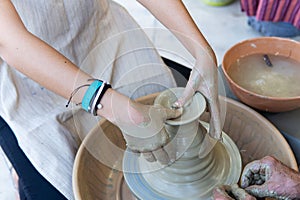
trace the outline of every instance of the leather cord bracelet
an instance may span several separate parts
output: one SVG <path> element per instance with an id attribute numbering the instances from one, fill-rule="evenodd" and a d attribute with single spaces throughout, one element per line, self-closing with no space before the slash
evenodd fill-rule
<path id="1" fill-rule="evenodd" d="M 107 89 L 111 88 L 111 85 L 104 81 L 103 81 L 101 86 L 100 87 L 97 91 L 95 95 L 95 99 L 94 97 L 90 103 L 90 113 L 94 115 L 95 116 L 97 116 L 97 110 L 102 108 L 103 107 L 101 103 L 100 102 Z"/>

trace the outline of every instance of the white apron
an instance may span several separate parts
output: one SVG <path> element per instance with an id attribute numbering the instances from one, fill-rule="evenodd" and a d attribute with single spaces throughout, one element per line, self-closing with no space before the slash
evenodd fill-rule
<path id="1" fill-rule="evenodd" d="M 158 54 L 143 32 L 139 30 L 137 24 L 121 6 L 111 1 L 99 0 L 12 0 L 20 16 L 28 30 L 52 46 L 85 71 L 93 75 L 93 77 L 108 81 L 112 84 L 113 88 L 130 97 L 134 98 L 176 86 L 168 67 L 164 66 Z M 69 199 L 74 199 L 72 188 L 72 168 L 76 152 L 82 140 L 99 119 L 87 113 L 77 106 L 65 107 L 67 100 L 47 90 L 9 66 L 0 58 L 0 114 L 11 127 L 17 137 L 20 146 L 38 171 L 64 195 Z"/>

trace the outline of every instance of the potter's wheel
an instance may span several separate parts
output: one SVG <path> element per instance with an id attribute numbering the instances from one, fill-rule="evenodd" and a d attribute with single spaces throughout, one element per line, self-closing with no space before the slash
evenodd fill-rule
<path id="1" fill-rule="evenodd" d="M 125 148 L 125 142 L 122 143 L 122 134 L 115 126 L 106 120 L 102 120 L 91 132 L 84 140 L 85 145 L 81 145 L 76 156 L 73 172 L 73 188 L 75 200 L 136 200 L 125 182 L 122 172 L 113 168 L 107 166 L 101 162 L 91 153 L 88 148 L 93 148 L 99 151 L 99 144 L 102 140 L 102 137 L 99 137 L 100 130 L 104 131 L 113 143 L 117 145 L 121 148 Z M 226 118 L 223 131 L 228 134 L 238 147 L 240 151 L 243 162 L 243 166 L 249 162 L 263 157 L 267 155 L 272 155 L 295 170 L 299 170 L 295 158 L 295 157 L 288 144 L 278 130 L 267 120 L 248 107 L 236 101 L 226 98 L 220 98 L 220 101 L 227 103 L 227 109 Z M 146 104 L 153 104 L 153 100 L 158 94 L 154 94 L 145 97 L 140 101 Z M 205 115 L 201 120 L 208 122 L 209 118 Z M 116 164 L 122 162 L 123 157 L 119 160 L 115 160 Z M 224 133 L 224 140 L 226 136 Z M 112 154 L 107 153 L 111 156 Z"/>
<path id="2" fill-rule="evenodd" d="M 232 140 L 224 133 L 223 142 L 217 142 L 213 149 L 207 154 L 201 154 L 201 158 L 199 158 L 199 150 L 204 146 L 212 144 L 204 144 L 204 139 L 205 135 L 208 131 L 208 124 L 199 122 L 199 118 L 205 110 L 206 102 L 203 96 L 199 93 L 195 93 L 191 100 L 184 105 L 182 115 L 175 119 L 168 120 L 165 124 L 165 129 L 172 139 L 170 143 L 176 147 L 177 160 L 169 166 L 163 166 L 156 162 L 151 163 L 145 160 L 143 156 L 138 156 L 129 151 L 126 151 L 123 160 L 123 171 L 126 182 L 130 189 L 138 199 L 146 200 L 147 199 L 156 199 L 173 200 L 188 199 L 192 200 L 207 199 L 212 196 L 212 191 L 216 186 L 226 184 L 233 184 L 238 182 L 241 171 L 241 157 L 238 149 Z M 169 109 L 173 104 L 183 93 L 184 88 L 173 88 L 163 92 L 155 98 L 154 104 L 163 106 Z"/>
<path id="3" fill-rule="evenodd" d="M 124 177 L 121 173 L 120 176 L 118 178 L 117 185 L 117 189 L 115 195 L 116 193 L 116 200 L 138 200 L 132 193 L 129 188 L 124 179 Z"/>
<path id="4" fill-rule="evenodd" d="M 130 189 L 138 199 L 160 199 L 164 200 L 187 199 L 208 199 L 211 195 L 212 189 L 216 186 L 222 184 L 232 184 L 238 182 L 241 170 L 241 158 L 237 147 L 227 134 L 223 133 L 223 142 L 217 143 L 211 156 L 212 161 L 211 166 L 218 160 L 218 164 L 212 168 L 207 167 L 211 169 L 205 173 L 205 177 L 198 181 L 187 184 L 180 184 L 179 188 L 177 184 L 171 184 L 158 178 L 154 184 L 149 185 L 149 177 L 155 176 L 156 171 L 145 173 L 130 173 L 130 171 L 138 172 L 144 170 L 145 160 L 141 157 L 135 156 L 129 152 L 125 153 L 123 164 L 124 170 L 124 176 L 128 186 Z M 201 122 L 207 127 L 207 123 Z M 190 189 L 192 185 L 194 189 Z"/>

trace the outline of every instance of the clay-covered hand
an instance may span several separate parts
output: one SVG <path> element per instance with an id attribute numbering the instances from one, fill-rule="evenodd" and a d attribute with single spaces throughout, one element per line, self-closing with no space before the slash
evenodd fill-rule
<path id="1" fill-rule="evenodd" d="M 244 189 L 241 188 L 236 184 L 232 185 L 224 185 L 214 188 L 213 193 L 213 199 L 218 200 L 235 200 L 233 199 L 242 200 L 255 200 L 256 198 L 247 193 Z"/>
<path id="2" fill-rule="evenodd" d="M 198 91 L 202 93 L 206 100 L 208 105 L 208 109 L 210 113 L 209 134 L 214 139 L 219 140 L 223 137 L 221 136 L 222 130 L 220 116 L 220 107 L 218 93 L 218 70 L 215 59 L 211 59 L 213 57 L 207 54 L 201 56 L 197 59 L 194 67 L 193 68 L 187 84 L 183 93 L 183 94 L 174 105 L 176 107 L 181 107 Z"/>
<path id="3" fill-rule="evenodd" d="M 212 51 L 209 53 L 202 53 L 204 54 L 197 57 L 195 66 L 193 68 L 187 84 L 182 96 L 175 102 L 174 107 L 181 107 L 185 105 L 189 100 L 197 91 L 202 93 L 206 100 L 210 117 L 209 128 L 208 132 L 205 136 L 199 151 L 199 157 L 202 158 L 206 157 L 211 151 L 215 145 L 218 141 L 222 140 L 222 128 L 220 112 L 220 108 L 218 92 L 218 69 L 216 65 L 216 60 L 214 55 Z"/>
<path id="4" fill-rule="evenodd" d="M 175 160 L 176 154 L 175 147 L 173 148 L 171 143 L 168 144 L 170 138 L 164 127 L 164 123 L 167 119 L 179 117 L 181 113 L 180 109 L 169 109 L 165 108 L 160 105 L 145 105 L 131 100 L 127 100 L 129 101 L 121 108 L 117 112 L 117 117 L 114 123 L 120 128 L 126 141 L 128 147 L 134 152 L 142 153 L 147 160 L 152 162 L 158 160 L 161 164 L 166 165 Z"/>
<path id="5" fill-rule="evenodd" d="M 280 199 L 300 199 L 300 174 L 294 170 L 288 167 L 276 159 L 270 156 L 266 156 L 260 160 L 254 161 L 246 165 L 243 171 L 241 178 L 241 187 L 245 188 L 247 192 L 257 197 L 270 197 Z"/>

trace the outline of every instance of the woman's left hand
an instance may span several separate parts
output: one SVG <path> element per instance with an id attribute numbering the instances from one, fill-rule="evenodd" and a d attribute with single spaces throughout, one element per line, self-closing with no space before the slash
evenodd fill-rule
<path id="1" fill-rule="evenodd" d="M 198 91 L 202 93 L 206 100 L 208 105 L 208 109 L 210 113 L 210 119 L 209 136 L 219 141 L 222 137 L 221 133 L 222 133 L 221 123 L 220 116 L 220 107 L 218 93 L 218 69 L 215 62 L 208 53 L 200 57 L 196 60 L 196 64 L 193 68 L 184 92 L 182 96 L 175 104 L 176 107 L 180 107 L 184 105 L 194 94 L 194 93 Z"/>

